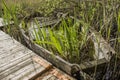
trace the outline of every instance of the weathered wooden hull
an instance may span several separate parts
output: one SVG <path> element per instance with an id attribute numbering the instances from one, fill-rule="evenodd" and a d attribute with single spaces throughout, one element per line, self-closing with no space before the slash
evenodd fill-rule
<path id="1" fill-rule="evenodd" d="M 86 62 L 79 64 L 73 64 L 66 61 L 60 57 L 55 55 L 53 57 L 53 54 L 44 48 L 39 45 L 36 44 L 31 41 L 33 40 L 26 35 L 24 29 L 23 31 L 21 24 L 20 27 L 22 29 L 20 29 L 23 36 L 26 42 L 31 49 L 39 55 L 50 62 L 57 67 L 64 71 L 68 74 L 73 75 L 71 76 L 78 75 L 78 72 L 84 71 L 89 73 L 89 71 L 93 72 L 94 73 L 95 68 L 98 72 L 100 69 L 100 72 L 102 67 L 104 70 L 106 63 L 110 62 L 109 61 L 108 57 L 109 53 L 108 55 L 109 52 L 113 54 L 115 53 L 114 50 L 111 50 L 111 47 L 108 45 L 107 44 L 104 39 L 102 37 L 102 42 L 103 40 L 106 44 L 105 46 L 108 46 L 110 47 L 110 49 L 109 51 L 103 44 L 105 43 L 100 43 L 100 45 L 103 45 L 99 47 L 102 48 L 102 52 L 104 52 L 105 56 L 103 58 L 91 61 Z M 93 40 L 93 42 L 96 42 L 95 38 L 96 39 L 95 33 L 93 36 L 92 34 Z M 101 39 L 100 37 L 96 37 L 100 39 Z M 96 43 L 97 46 L 99 43 Z M 106 56 L 107 54 L 107 58 Z M 97 70 L 96 68 L 97 66 Z"/>

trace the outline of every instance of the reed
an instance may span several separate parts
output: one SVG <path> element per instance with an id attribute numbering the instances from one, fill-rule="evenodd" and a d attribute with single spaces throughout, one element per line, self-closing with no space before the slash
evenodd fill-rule
<path id="1" fill-rule="evenodd" d="M 8 24 L 12 20 L 13 20 L 15 24 L 13 30 L 9 24 L 7 28 L 6 29 L 9 34 L 14 35 L 15 32 L 16 34 L 16 30 L 19 31 L 19 27 L 18 26 L 20 22 L 23 22 L 25 31 L 28 31 L 28 29 L 31 24 L 25 25 L 35 17 L 41 17 L 45 16 L 50 17 L 61 18 L 61 16 L 56 16 L 58 12 L 62 12 L 64 13 L 67 8 L 69 16 L 67 18 L 63 18 L 60 23 L 52 28 L 52 30 L 50 26 L 44 26 L 40 29 L 40 24 L 38 20 L 35 20 L 35 24 L 38 27 L 34 26 L 33 27 L 34 32 L 32 34 L 34 37 L 33 42 L 36 43 L 52 52 L 54 55 L 58 55 L 65 59 L 66 60 L 72 63 L 80 63 L 85 60 L 85 59 L 90 60 L 94 59 L 93 54 L 94 56 L 94 46 L 92 42 L 91 42 L 89 30 L 91 28 L 95 28 L 104 38 L 107 42 L 111 44 L 111 45 L 116 51 L 116 53 L 120 53 L 120 16 L 119 7 L 120 1 L 118 0 L 114 1 L 114 0 L 89 0 L 82 0 L 77 2 L 77 0 L 70 0 L 69 2 L 65 0 L 30 0 L 32 1 L 26 0 L 15 0 L 15 3 L 11 0 L 2 0 L 2 2 L 0 2 L 0 8 L 2 7 L 3 10 L 3 14 L 0 10 L 0 16 L 2 16 Z M 72 17 L 70 16 L 74 16 L 74 18 Z"/>
<path id="2" fill-rule="evenodd" d="M 86 59 L 84 55 L 84 54 L 88 54 L 87 55 L 89 59 L 94 59 L 93 55 L 94 53 L 94 46 L 91 40 L 88 36 L 89 25 L 86 22 L 86 24 L 79 21 L 78 23 L 78 21 L 74 21 L 74 24 L 71 18 L 67 18 L 69 19 L 63 19 L 61 23 L 57 26 L 55 26 L 59 28 L 55 29 L 51 29 L 50 27 L 46 28 L 45 27 L 41 28 L 40 28 L 39 24 L 40 25 L 37 21 L 35 21 L 38 27 L 37 26 L 37 30 L 33 25 L 34 29 L 34 33 L 32 33 L 35 37 L 35 38 L 34 42 L 46 48 L 50 51 L 54 53 L 55 55 L 59 55 L 60 56 L 66 60 L 72 63 L 81 63 L 82 61 L 82 59 Z M 82 28 L 82 30 L 80 31 L 77 29 Z M 84 26 L 82 27 L 80 27 L 80 24 Z M 89 48 L 88 46 L 89 43 Z M 82 55 L 83 57 L 80 56 Z M 86 52 L 87 51 L 89 52 Z"/>

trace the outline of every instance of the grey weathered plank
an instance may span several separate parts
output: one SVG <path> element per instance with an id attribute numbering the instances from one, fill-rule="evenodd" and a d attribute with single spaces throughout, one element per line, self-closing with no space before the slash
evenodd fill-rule
<path id="1" fill-rule="evenodd" d="M 4 26 L 8 25 L 8 23 L 3 21 L 5 20 L 2 18 L 0 18 L 0 28 Z M 14 23 L 15 22 L 11 21 L 9 23 L 10 25 Z"/>
<path id="2" fill-rule="evenodd" d="M 8 35 L 1 31 L 0 32 L 0 80 L 32 80 L 38 77 L 38 76 L 43 74 L 48 70 L 52 68 L 52 64 L 48 63 L 47 61 L 40 57 L 30 50 L 18 42 L 14 39 L 12 38 Z M 53 77 L 54 76 L 50 77 L 53 78 Z M 63 74 L 65 74 L 64 72 Z M 72 78 L 71 80 L 73 80 Z"/>
<path id="3" fill-rule="evenodd" d="M 6 77 L 1 80 L 6 80 L 10 79 L 13 80 L 14 79 L 19 80 L 16 78 L 20 78 L 24 76 L 23 74 L 24 74 L 28 73 L 25 71 L 29 71 L 31 69 L 35 70 L 32 72 L 36 72 L 36 69 L 39 67 L 41 67 L 39 64 L 33 63 L 31 64 L 30 64 L 22 68 L 21 68 L 15 72 L 13 73 L 12 73 Z M 35 65 L 34 66 L 34 64 L 35 64 Z M 26 80 L 27 80 L 27 79 L 26 78 Z"/>
<path id="4" fill-rule="evenodd" d="M 46 76 L 41 80 L 49 80 L 50 79 L 51 80 L 52 77 L 52 80 L 60 80 L 58 79 L 54 76 L 51 74 L 50 74 Z"/>
<path id="5" fill-rule="evenodd" d="M 14 40 L 15 39 L 9 38 L 9 39 L 0 41 L 0 46 L 4 48 L 5 50 L 9 50 L 9 48 L 15 45 L 17 45 L 19 48 L 20 44 L 16 44 L 19 43 Z"/>
<path id="6" fill-rule="evenodd" d="M 27 80 L 31 78 L 32 75 L 33 77 L 35 73 L 36 75 L 38 71 L 40 72 L 44 70 L 45 68 L 38 64 L 37 64 L 34 66 L 33 67 L 34 63 L 32 66 L 21 73 L 17 75 L 15 72 L 16 77 L 15 75 L 12 79 L 13 80 Z"/>
<path id="7" fill-rule="evenodd" d="M 16 80 L 27 80 L 31 78 L 44 71 L 45 69 L 46 71 L 46 67 L 44 67 L 44 65 L 40 65 L 40 61 L 38 62 L 37 63 L 38 59 L 36 59 L 36 56 L 42 61 L 44 62 L 42 64 L 45 62 L 46 63 L 44 59 L 41 58 L 34 53 L 30 50 L 24 46 L 22 45 L 14 39 L 12 38 L 8 35 L 1 31 L 0 32 L 0 80 L 2 79 L 5 80 L 11 80 L 9 79 Z M 51 65 L 51 64 L 47 62 L 47 63 Z M 35 68 L 37 69 L 34 69 Z"/>
<path id="8" fill-rule="evenodd" d="M 25 66 L 30 64 L 32 66 L 30 67 L 36 66 L 36 64 L 34 65 L 33 63 L 32 56 L 37 54 L 34 53 L 30 50 L 23 46 L 15 40 L 8 35 L 1 31 L 0 32 L 0 79 L 4 78 L 8 76 L 13 73 L 15 73 L 15 72 L 20 70 L 20 69 L 25 67 Z M 28 74 L 28 73 L 24 73 L 25 71 L 21 73 Z M 7 78 L 5 79 L 5 80 L 9 79 Z M 27 71 L 30 72 L 28 71 L 32 69 L 30 69 Z M 10 76 L 9 78 L 10 79 Z"/>
<path id="9" fill-rule="evenodd" d="M 80 63 L 80 68 L 83 70 L 90 69 L 94 69 L 97 65 L 99 68 L 101 64 L 102 65 L 106 63 L 108 61 L 104 58 L 102 59 L 100 59 L 95 61 L 85 62 L 81 64 Z"/>
<path id="10" fill-rule="evenodd" d="M 15 72 L 23 67 L 25 67 L 27 65 L 32 63 L 31 59 L 28 59 L 18 64 L 17 65 L 7 69 L 1 72 L 0 73 L 0 79 L 1 79 L 9 75 L 10 74 Z"/>
<path id="11" fill-rule="evenodd" d="M 107 44 L 109 43 L 102 37 L 102 35 L 93 28 L 91 27 L 90 31 L 92 36 L 92 39 L 94 43 L 94 45 L 96 49 L 95 50 L 96 56 L 100 56 L 99 57 L 98 59 L 107 58 L 105 59 L 109 61 L 111 58 L 113 54 L 114 56 L 115 52 L 114 49 L 109 45 L 111 44 Z"/>
<path id="12" fill-rule="evenodd" d="M 20 74 L 28 69 L 30 69 L 32 64 L 30 64 L 26 66 L 13 73 L 12 73 L 1 80 L 8 80 L 13 78 L 18 75 L 20 75 Z"/>
<path id="13" fill-rule="evenodd" d="M 21 52 L 18 52 L 16 55 L 16 53 L 6 57 L 1 58 L 0 65 L 1 65 L 7 62 L 9 63 L 15 61 L 16 61 L 16 60 L 21 58 L 22 60 L 22 57 L 26 56 L 26 55 L 30 57 L 31 54 L 29 53 L 25 54 Z"/>
<path id="14" fill-rule="evenodd" d="M 39 77 L 36 79 L 34 80 L 77 80 L 73 78 L 63 72 L 58 69 L 54 67 L 48 71 L 47 72 L 43 74 Z M 87 78 L 86 80 L 88 80 Z M 31 80 L 32 80 L 32 79 L 31 78 Z"/>
<path id="15" fill-rule="evenodd" d="M 18 64 L 30 58 L 30 56 L 24 56 L 22 59 L 20 58 L 14 61 L 14 59 L 12 63 L 12 61 L 8 63 L 8 62 L 2 65 L 0 65 L 0 72 L 1 72 L 7 69 L 17 65 Z"/>
<path id="16" fill-rule="evenodd" d="M 44 71 L 46 69 L 43 67 L 38 67 L 38 69 L 37 67 L 35 71 L 34 69 L 32 70 L 33 69 L 29 70 L 31 72 L 28 72 L 29 74 L 23 76 L 23 79 L 22 77 L 19 79 L 23 80 L 27 80 L 33 78 L 30 76 L 35 76 L 35 75 Z M 12 79 L 15 80 L 17 79 Z M 34 71 L 33 72 L 33 70 L 34 70 Z"/>
<path id="17" fill-rule="evenodd" d="M 18 79 L 23 80 L 27 80 L 31 78 L 37 74 L 38 74 L 46 70 L 47 69 L 43 66 L 39 64 L 35 61 L 34 63 L 33 61 L 33 65 L 32 68 L 29 69 L 29 68 L 25 70 L 24 69 L 24 68 L 21 69 L 12 74 L 8 75 L 9 76 L 4 79 L 8 78 L 11 78 L 13 80 L 20 80 Z M 32 70 L 34 70 L 33 67 L 35 67 L 35 71 Z M 38 67 L 35 66 L 38 65 Z M 40 59 L 42 59 L 41 57 Z M 34 57 L 34 56 L 33 55 L 33 57 Z M 23 70 L 24 70 L 24 71 L 23 72 Z M 16 76 L 13 76 L 14 75 Z"/>
<path id="18" fill-rule="evenodd" d="M 10 55 L 15 53 L 16 51 L 16 53 L 22 50 L 26 52 L 28 51 L 25 51 L 25 48 L 20 46 L 21 47 L 17 47 L 17 45 L 13 47 L 8 49 L 9 50 L 0 49 L 0 59 L 7 56 L 11 56 Z M 3 47 L 2 46 L 2 48 L 3 48 Z M 10 51 L 10 52 L 9 53 L 9 51 Z"/>

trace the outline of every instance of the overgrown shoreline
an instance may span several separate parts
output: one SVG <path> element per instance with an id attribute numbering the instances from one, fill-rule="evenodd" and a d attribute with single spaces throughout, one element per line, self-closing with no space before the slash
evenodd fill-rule
<path id="1" fill-rule="evenodd" d="M 34 37 L 33 42 L 43 46 L 44 47 L 50 51 L 54 53 L 56 53 L 66 60 L 72 63 L 81 63 L 84 58 L 83 59 L 84 55 L 89 62 L 89 57 L 93 58 L 94 50 L 93 48 L 94 44 L 91 48 L 91 42 L 89 42 L 89 38 L 87 38 L 92 36 L 87 34 L 90 34 L 90 28 L 94 28 L 105 40 L 106 42 L 110 44 L 115 51 L 117 56 L 119 57 L 120 55 L 120 5 L 120 1 L 118 0 L 114 1 L 110 0 L 106 1 L 80 1 L 76 3 L 75 1 L 75 3 L 71 1 L 68 2 L 63 0 L 57 0 L 59 1 L 54 0 L 50 0 L 40 1 L 39 0 L 35 1 L 17 1 L 13 2 L 9 0 L 8 2 L 3 0 L 2 8 L 1 7 L 1 2 L 0 5 L 0 9 L 2 9 L 0 13 L 0 17 L 1 15 L 9 24 L 9 21 L 13 20 L 15 24 L 11 28 L 11 25 L 8 25 L 8 28 L 3 29 L 13 36 L 18 30 L 18 34 L 15 36 L 19 39 L 19 29 L 20 31 L 19 25 L 22 21 L 24 29 L 26 30 L 28 35 L 31 36 L 31 34 L 29 34 L 29 28 L 32 24 L 26 24 L 32 21 L 36 22 L 37 27 L 37 31 L 34 26 L 33 31 L 35 32 L 33 33 L 32 33 Z M 45 21 L 51 21 L 52 23 L 53 19 L 61 20 L 59 21 L 54 22 L 58 25 L 53 25 L 53 24 L 46 26 L 43 23 L 42 27 L 47 28 L 48 28 L 47 32 L 47 34 L 45 29 L 41 28 L 42 21 L 33 18 L 46 18 L 52 18 Z M 71 18 L 71 16 L 73 20 L 67 19 L 69 20 L 65 20 L 65 18 Z M 64 14 L 68 15 L 63 18 L 63 16 Z M 89 54 L 90 51 L 93 54 Z M 106 79 L 104 80 L 108 80 L 110 79 Z M 45 22 L 44 19 L 43 22 Z M 53 27 L 55 28 L 50 28 Z M 98 47 L 100 46 L 99 44 Z M 110 54 L 112 53 L 107 53 Z"/>

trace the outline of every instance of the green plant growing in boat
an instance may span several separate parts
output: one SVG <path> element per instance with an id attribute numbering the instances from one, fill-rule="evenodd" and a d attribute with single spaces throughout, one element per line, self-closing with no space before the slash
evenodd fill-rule
<path id="1" fill-rule="evenodd" d="M 35 21 L 37 25 L 37 30 L 34 26 L 34 32 L 35 38 L 34 43 L 36 43 L 42 46 L 50 51 L 56 55 L 58 55 L 62 57 L 64 59 L 72 63 L 80 63 L 86 59 L 86 60 L 88 59 L 93 60 L 94 58 L 93 56 L 95 52 L 94 49 L 94 45 L 90 38 L 91 37 L 88 37 L 89 32 L 88 28 L 89 30 L 89 24 L 86 23 L 82 21 L 74 21 L 70 18 L 66 18 L 68 19 L 63 19 L 59 25 L 55 27 L 57 27 L 57 29 L 51 29 L 49 26 L 48 28 L 44 27 L 40 28 L 38 21 L 35 20 Z M 81 25 L 83 26 L 80 26 Z"/>

